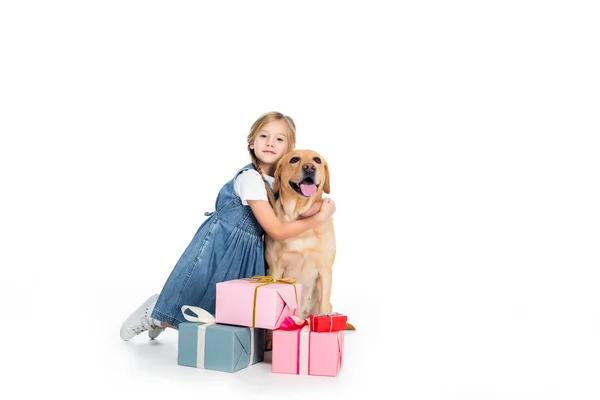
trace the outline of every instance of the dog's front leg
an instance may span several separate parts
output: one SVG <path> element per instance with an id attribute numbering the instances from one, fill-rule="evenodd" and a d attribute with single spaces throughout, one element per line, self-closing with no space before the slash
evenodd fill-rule
<path id="1" fill-rule="evenodd" d="M 281 264 L 283 263 L 279 261 L 271 268 L 269 268 L 269 276 L 270 276 L 276 279 L 282 279 L 285 271 L 285 266 Z"/>
<path id="2" fill-rule="evenodd" d="M 331 299 L 332 283 L 332 273 L 331 269 L 323 269 L 320 273 L 319 285 L 320 287 L 318 291 L 320 295 L 319 304 L 319 314 L 328 314 L 332 313 Z"/>
<path id="3" fill-rule="evenodd" d="M 281 252 L 281 247 L 276 243 L 269 237 L 266 238 L 265 255 L 266 271 L 267 275 L 278 279 L 282 277 L 286 266 L 282 265 Z"/>

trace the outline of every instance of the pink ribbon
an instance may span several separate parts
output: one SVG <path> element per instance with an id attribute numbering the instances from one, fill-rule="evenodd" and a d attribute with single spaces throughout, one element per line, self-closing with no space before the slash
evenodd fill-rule
<path id="1" fill-rule="evenodd" d="M 297 369 L 296 373 L 310 375 L 310 338 L 311 332 L 309 328 L 309 321 L 305 319 L 301 319 L 295 316 L 290 316 L 283 320 L 279 328 L 280 329 L 288 331 L 298 330 L 297 341 L 297 361 L 296 365 Z"/>
<path id="2" fill-rule="evenodd" d="M 279 328 L 280 329 L 288 331 L 293 330 L 299 330 L 303 328 L 305 326 L 309 324 L 308 320 L 305 320 L 295 316 L 289 316 L 283 320 Z"/>

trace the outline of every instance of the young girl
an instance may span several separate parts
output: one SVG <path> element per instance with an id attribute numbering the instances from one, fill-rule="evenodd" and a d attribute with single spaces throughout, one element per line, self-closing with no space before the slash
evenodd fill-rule
<path id="1" fill-rule="evenodd" d="M 283 223 L 278 221 L 271 206 L 275 196 L 272 191 L 273 177 L 278 160 L 287 152 L 295 148 L 295 123 L 291 118 L 278 112 L 269 112 L 259 117 L 251 127 L 247 140 L 248 149 L 252 163 L 242 168 L 223 186 L 218 195 L 214 212 L 204 214 L 210 216 L 201 225 L 169 276 L 160 294 L 151 296 L 123 323 L 120 333 L 122 340 L 128 340 L 148 329 L 151 340 L 155 338 L 167 327 L 178 329 L 179 324 L 185 321 L 181 311 L 183 304 L 200 307 L 215 315 L 216 285 L 219 282 L 265 274 L 263 236 L 265 232 L 276 240 L 291 238 L 319 225 L 335 213 L 335 203 L 327 198 L 312 207 L 299 220 Z"/>

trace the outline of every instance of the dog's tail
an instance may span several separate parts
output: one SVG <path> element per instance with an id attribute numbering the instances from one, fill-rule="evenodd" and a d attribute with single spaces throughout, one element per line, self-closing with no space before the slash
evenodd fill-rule
<path id="1" fill-rule="evenodd" d="M 347 322 L 346 325 L 345 331 L 346 330 L 356 330 L 356 328 L 351 324 Z"/>

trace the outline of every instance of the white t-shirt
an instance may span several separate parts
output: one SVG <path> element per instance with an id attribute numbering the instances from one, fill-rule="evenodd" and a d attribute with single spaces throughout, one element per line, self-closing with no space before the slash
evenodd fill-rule
<path id="1" fill-rule="evenodd" d="M 241 200 L 243 205 L 248 205 L 247 200 L 263 200 L 268 201 L 268 197 L 264 183 L 264 182 L 260 174 L 255 170 L 245 170 L 237 176 L 234 182 L 234 190 L 235 192 Z M 271 188 L 273 187 L 274 177 L 264 175 L 265 179 Z"/>

